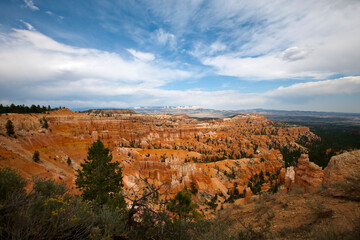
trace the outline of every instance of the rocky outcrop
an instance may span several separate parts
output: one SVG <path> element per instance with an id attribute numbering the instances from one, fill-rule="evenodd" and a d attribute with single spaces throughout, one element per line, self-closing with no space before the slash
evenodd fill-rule
<path id="1" fill-rule="evenodd" d="M 347 182 L 346 178 L 351 178 L 355 176 L 360 174 L 360 150 L 355 150 L 357 151 L 348 152 L 332 157 L 329 162 L 327 167 L 324 170 L 324 186 L 330 186 L 336 183 L 341 182 Z"/>
<path id="2" fill-rule="evenodd" d="M 309 161 L 309 158 L 307 154 L 302 154 L 300 158 L 298 159 L 298 163 L 296 168 L 295 171 L 295 183 L 299 185 L 303 188 L 308 191 L 314 191 L 318 189 L 322 184 L 324 176 L 324 173 L 321 167 L 320 167 L 314 163 Z"/>
<path id="3" fill-rule="evenodd" d="M 327 167 L 323 170 L 314 163 L 309 161 L 308 155 L 304 154 L 298 159 L 298 163 L 296 168 L 291 167 L 281 169 L 278 180 L 280 184 L 284 184 L 284 189 L 290 189 L 293 185 L 298 185 L 307 191 L 315 191 L 323 185 L 328 188 L 330 193 L 334 195 L 341 196 L 342 193 L 335 189 L 339 183 L 347 183 L 349 179 L 360 175 L 360 150 L 353 151 L 345 153 L 332 157 L 329 162 Z"/>
<path id="4" fill-rule="evenodd" d="M 294 185 L 298 185 L 302 188 L 307 191 L 314 191 L 318 189 L 322 185 L 324 174 L 322 168 L 318 166 L 314 163 L 309 161 L 309 158 L 307 154 L 302 154 L 300 158 L 298 159 L 298 163 L 296 167 L 291 166 L 291 167 L 281 169 L 278 179 L 278 183 L 283 186 L 281 189 L 287 191 L 293 187 Z"/>
<path id="5" fill-rule="evenodd" d="M 327 191 L 327 193 L 333 196 L 338 197 L 344 198 L 357 201 L 360 201 L 360 150 L 355 150 L 357 151 L 348 152 L 335 156 L 331 158 L 328 165 L 324 171 L 324 182 L 323 184 Z"/>

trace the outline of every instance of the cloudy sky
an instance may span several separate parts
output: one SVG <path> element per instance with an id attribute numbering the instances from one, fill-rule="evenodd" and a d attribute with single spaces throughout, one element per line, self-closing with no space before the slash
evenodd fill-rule
<path id="1" fill-rule="evenodd" d="M 107 107 L 122 108 L 140 106 L 198 106 L 217 109 L 249 109 L 254 108 L 348 112 L 360 112 L 360 0 L 316 0 L 272 1 L 208 0 L 155 1 L 145 0 L 76 0 L 51 1 L 47 0 L 1 0 L 0 5 L 0 103 L 59 105 L 72 108 L 95 107 Z"/>

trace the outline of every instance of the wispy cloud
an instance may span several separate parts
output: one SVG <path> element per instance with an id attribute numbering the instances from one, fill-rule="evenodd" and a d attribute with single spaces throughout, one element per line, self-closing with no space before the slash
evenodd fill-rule
<path id="1" fill-rule="evenodd" d="M 330 2 L 324 0 L 316 1 L 316 3 L 297 0 L 293 1 L 230 1 L 225 2 L 213 1 L 203 2 L 199 1 L 195 4 L 184 4 L 177 10 L 166 9 L 153 10 L 171 23 L 174 29 L 186 28 L 178 32 L 190 33 L 195 39 L 189 52 L 204 64 L 214 68 L 216 74 L 237 77 L 244 79 L 254 79 L 259 80 L 300 77 L 320 78 L 324 79 L 334 74 L 356 75 L 360 73 L 357 64 L 360 60 L 360 54 L 357 50 L 360 39 L 360 2 L 351 0 L 335 1 Z M 226 48 L 216 52 L 213 44 L 209 44 L 209 41 L 214 43 L 221 42 Z M 180 11 L 192 13 L 190 18 L 187 14 L 176 14 Z M 153 8 L 160 7 L 156 4 Z"/>
<path id="2" fill-rule="evenodd" d="M 151 61 L 155 59 L 155 58 L 154 54 L 150 53 L 148 53 L 137 51 L 133 49 L 128 49 L 126 50 L 130 53 L 136 58 L 143 61 Z"/>
<path id="3" fill-rule="evenodd" d="M 31 31 L 35 31 L 36 29 L 30 24 L 22 20 L 20 20 L 27 28 L 27 29 Z"/>
<path id="4" fill-rule="evenodd" d="M 156 31 L 156 37 L 159 43 L 163 45 L 169 44 L 172 47 L 174 47 L 176 43 L 176 39 L 174 35 L 170 33 L 167 32 L 161 28 L 157 30 Z"/>
<path id="5" fill-rule="evenodd" d="M 35 5 L 33 1 L 34 0 L 24 0 L 25 6 L 29 8 L 31 8 L 29 9 L 36 11 L 34 10 L 38 10 L 40 9 L 36 6 Z"/>

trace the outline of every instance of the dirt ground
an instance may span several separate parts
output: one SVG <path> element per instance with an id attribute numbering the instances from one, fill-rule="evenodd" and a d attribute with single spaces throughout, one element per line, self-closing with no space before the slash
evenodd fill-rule
<path id="1" fill-rule="evenodd" d="M 350 201 L 345 199 L 335 198 L 323 191 L 315 193 L 305 193 L 300 189 L 295 189 L 290 193 L 265 194 L 257 199 L 253 199 L 249 204 L 243 205 L 236 205 L 231 208 L 222 210 L 218 213 L 220 217 L 228 226 L 228 231 L 235 235 L 240 231 L 253 231 L 262 234 L 265 238 L 274 239 L 343 239 L 342 236 L 346 239 L 357 239 L 352 236 L 350 237 L 348 233 L 360 226 L 359 222 L 360 218 L 360 202 Z"/>

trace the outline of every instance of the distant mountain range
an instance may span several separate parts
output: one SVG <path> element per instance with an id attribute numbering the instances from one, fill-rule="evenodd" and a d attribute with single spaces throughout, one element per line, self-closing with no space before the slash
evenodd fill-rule
<path id="1" fill-rule="evenodd" d="M 208 109 L 197 106 L 149 106 L 147 107 L 138 107 L 128 108 L 128 110 L 133 110 L 138 113 L 145 114 L 160 114 L 181 115 L 185 114 L 192 118 L 196 118 L 200 120 L 204 120 L 222 118 L 231 117 L 240 114 L 257 114 L 262 115 L 273 121 L 279 121 L 308 126 L 315 126 L 323 124 L 332 124 L 336 126 L 351 126 L 360 127 L 360 113 L 350 113 L 328 112 L 306 111 L 273 110 L 257 108 L 259 109 L 237 110 L 222 110 Z M 85 111 L 90 109 L 88 108 L 81 109 L 72 109 L 76 111 Z"/>

